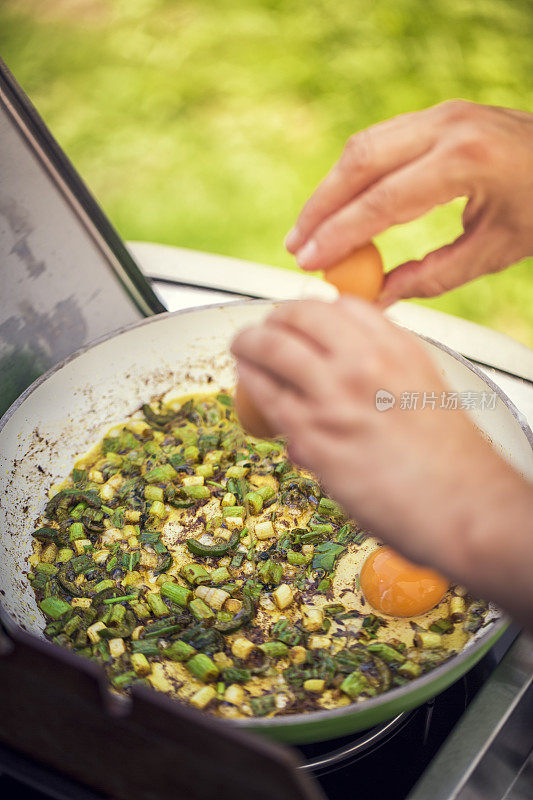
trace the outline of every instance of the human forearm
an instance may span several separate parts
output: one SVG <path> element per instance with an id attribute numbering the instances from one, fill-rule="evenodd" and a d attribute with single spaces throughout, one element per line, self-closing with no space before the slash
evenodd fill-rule
<path id="1" fill-rule="evenodd" d="M 446 389 L 437 370 L 414 338 L 386 321 L 378 312 L 362 302 L 344 300 L 331 305 L 310 301 L 282 306 L 262 324 L 240 334 L 233 345 L 244 386 L 274 430 L 288 435 L 290 457 L 317 474 L 326 488 L 362 526 L 415 561 L 432 566 L 481 595 L 495 601 L 524 622 L 530 618 L 533 595 L 529 574 L 533 563 L 533 488 L 500 458 L 463 411 L 427 408 L 405 412 L 397 405 L 383 414 L 376 411 L 375 398 L 387 375 L 387 388 L 398 398 L 405 389 L 420 393 L 431 390 L 437 394 Z"/>
<path id="2" fill-rule="evenodd" d="M 449 562 L 449 572 L 457 581 L 468 586 L 471 591 L 480 596 L 493 600 L 521 623 L 533 630 L 533 487 L 506 464 L 493 463 L 488 466 L 483 477 L 467 496 L 463 496 L 458 504 L 450 533 L 451 542 L 448 553 L 443 552 L 444 562 Z M 443 562 L 443 569 L 447 569 L 448 564 Z M 444 536 L 442 528 L 439 535 Z"/>

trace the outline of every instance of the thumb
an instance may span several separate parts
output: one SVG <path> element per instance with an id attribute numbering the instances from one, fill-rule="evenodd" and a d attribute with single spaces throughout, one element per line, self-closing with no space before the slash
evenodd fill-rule
<path id="1" fill-rule="evenodd" d="M 400 265 L 387 274 L 383 288 L 376 302 L 377 306 L 384 309 L 398 300 L 416 297 L 424 298 L 437 296 L 463 284 L 482 274 L 485 270 L 479 268 L 480 263 L 484 263 L 484 254 L 486 243 L 480 231 L 476 230 L 462 235 L 452 243 L 429 253 L 421 261 L 410 261 Z"/>

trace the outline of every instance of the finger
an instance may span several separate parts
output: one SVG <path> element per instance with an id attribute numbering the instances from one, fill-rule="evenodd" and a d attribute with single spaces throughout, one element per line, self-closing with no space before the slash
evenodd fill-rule
<path id="1" fill-rule="evenodd" d="M 324 269 L 334 265 L 357 248 L 371 240 L 374 236 L 393 225 L 411 221 L 437 205 L 448 201 L 464 193 L 461 174 L 446 169 L 445 162 L 438 153 L 431 153 L 393 173 L 375 184 L 318 227 L 313 236 L 297 254 L 298 263 L 302 268 L 311 270 Z"/>
<path id="2" fill-rule="evenodd" d="M 391 332 L 396 332 L 395 326 L 382 314 L 380 309 L 377 308 L 375 303 L 371 303 L 351 295 L 342 295 L 337 302 L 343 313 L 349 316 L 352 323 L 354 322 L 359 326 L 364 327 L 368 333 L 372 335 L 375 340 L 390 337 Z"/>
<path id="3" fill-rule="evenodd" d="M 328 385 L 326 364 L 322 355 L 310 342 L 293 331 L 267 321 L 261 325 L 251 327 L 237 335 L 230 349 L 236 357 L 242 359 L 269 373 L 271 377 L 286 384 L 306 396 L 319 397 L 324 395 Z"/>
<path id="4" fill-rule="evenodd" d="M 332 439 L 335 442 L 336 432 L 331 432 L 329 428 L 325 434 L 317 429 L 315 422 L 316 412 L 312 416 L 305 401 L 289 387 L 251 363 L 240 360 L 237 365 L 239 382 L 270 425 L 273 430 L 288 437 L 288 454 L 294 462 L 312 469 L 321 466 L 326 469 L 328 465 L 325 457 L 331 450 Z M 318 439 L 320 446 L 316 447 Z"/>
<path id="5" fill-rule="evenodd" d="M 408 262 L 397 267 L 387 274 L 384 286 L 377 302 L 378 307 L 382 309 L 399 300 L 414 297 L 434 297 L 459 286 L 488 271 L 481 266 L 488 262 L 484 253 L 486 246 L 486 238 L 480 230 L 473 233 L 464 234 L 452 243 L 430 253 L 422 260 Z"/>
<path id="6" fill-rule="evenodd" d="M 318 225 L 374 182 L 398 167 L 427 152 L 436 140 L 437 127 L 426 123 L 432 109 L 424 111 L 405 114 L 378 124 L 356 134 L 349 139 L 339 160 L 320 184 L 304 206 L 293 229 L 287 237 L 285 243 L 288 250 L 293 253 L 300 249 Z"/>
<path id="7" fill-rule="evenodd" d="M 252 363 L 239 359 L 237 366 L 239 382 L 275 431 L 286 434 L 296 432 L 303 426 L 307 425 L 307 414 L 300 397 L 284 384 Z"/>
<path id="8" fill-rule="evenodd" d="M 367 302 L 354 298 L 348 312 L 345 307 L 345 298 L 341 298 L 332 304 L 316 300 L 309 300 L 283 304 L 270 314 L 268 320 L 298 332 L 329 354 L 347 349 L 352 350 L 357 346 L 358 341 L 366 339 L 370 336 L 379 336 L 383 328 L 384 320 L 381 314 Z"/>

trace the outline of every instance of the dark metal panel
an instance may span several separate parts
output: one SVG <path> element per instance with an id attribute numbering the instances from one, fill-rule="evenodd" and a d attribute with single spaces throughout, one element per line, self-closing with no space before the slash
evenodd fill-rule
<path id="1" fill-rule="evenodd" d="M 528 634 L 521 634 L 471 704 L 465 714 L 409 796 L 408 800 L 505 800 L 511 790 L 521 773 L 527 778 L 527 762 L 533 743 L 533 640 Z M 528 796 L 533 798 L 533 786 Z"/>
<path id="2" fill-rule="evenodd" d="M 166 310 L 106 217 L 4 64 L 0 61 L 0 415 L 39 374 L 93 339 L 146 316 Z"/>
<path id="3" fill-rule="evenodd" d="M 103 670 L 97 664 L 31 635 L 19 628 L 10 626 L 9 638 L 4 632 L 0 641 L 0 741 L 106 796 L 121 800 L 231 800 L 241 797 L 261 800 L 326 800 L 316 783 L 297 770 L 298 763 L 292 751 L 256 736 L 238 731 L 232 725 L 196 711 L 150 689 L 139 687 L 130 699 L 110 695 Z"/>

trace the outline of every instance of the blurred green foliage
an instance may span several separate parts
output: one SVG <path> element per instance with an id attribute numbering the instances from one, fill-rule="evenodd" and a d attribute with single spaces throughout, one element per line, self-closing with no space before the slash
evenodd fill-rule
<path id="1" fill-rule="evenodd" d="M 394 0 L 78 0 L 4 0 L 0 7 L 0 46 L 2 55 L 124 238 L 148 240 L 213 251 L 287 267 L 294 266 L 281 243 L 303 201 L 338 156 L 347 137 L 356 130 L 403 111 L 419 109 L 454 96 L 533 111 L 533 5 L 531 0 Z M 425 303 L 503 330 L 533 346 L 533 292 L 530 261 Z M 388 267 L 421 255 L 460 232 L 460 202 L 455 202 L 411 224 L 393 229 L 379 237 Z"/>

